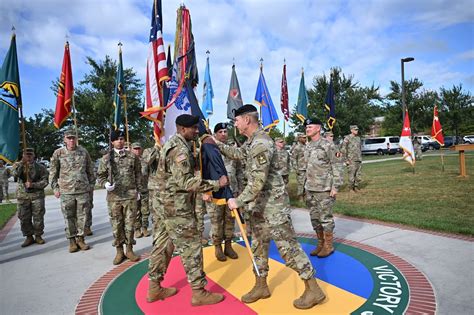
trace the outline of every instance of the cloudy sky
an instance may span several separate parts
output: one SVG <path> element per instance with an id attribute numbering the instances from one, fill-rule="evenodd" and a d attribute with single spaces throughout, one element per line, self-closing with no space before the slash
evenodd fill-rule
<path id="1" fill-rule="evenodd" d="M 474 88 L 474 7 L 471 0 L 361 0 L 357 1 L 321 0 L 197 0 L 191 1 L 163 0 L 164 36 L 166 45 L 174 40 L 176 11 L 180 3 L 184 3 L 190 10 L 195 38 L 200 78 L 204 77 L 206 50 L 210 51 L 211 74 L 214 90 L 214 114 L 211 118 L 211 125 L 226 120 L 226 101 L 230 80 L 232 63 L 235 59 L 236 69 L 245 103 L 252 103 L 258 82 L 260 58 L 264 58 L 264 73 L 276 110 L 282 118 L 279 106 L 282 65 L 286 58 L 290 104 L 295 104 L 302 67 L 304 67 L 306 84 L 309 88 L 314 76 L 329 72 L 330 67 L 340 66 L 345 74 L 352 74 L 362 85 L 379 85 L 383 96 L 388 92 L 390 80 L 400 81 L 400 58 L 414 57 L 415 61 L 405 65 L 405 78 L 418 77 L 428 89 L 438 90 L 441 86 L 448 87 L 462 83 L 464 88 L 473 94 Z M 55 108 L 55 97 L 49 86 L 60 74 L 66 33 L 69 37 L 75 83 L 89 70 L 85 63 L 86 55 L 101 60 L 107 55 L 117 58 L 117 42 L 123 42 L 123 66 L 134 68 L 140 79 L 144 80 L 152 0 L 16 0 L 0 2 L 0 57 L 2 61 L 9 46 L 12 24 L 16 29 L 20 72 L 25 116 L 30 116 L 44 108 Z M 202 94 L 202 79 L 198 88 L 198 99 Z"/>

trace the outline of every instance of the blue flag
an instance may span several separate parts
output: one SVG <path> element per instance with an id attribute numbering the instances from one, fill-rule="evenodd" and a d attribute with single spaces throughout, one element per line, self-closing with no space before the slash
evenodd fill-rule
<path id="1" fill-rule="evenodd" d="M 209 115 L 213 115 L 213 108 L 212 99 L 214 98 L 214 94 L 211 79 L 210 72 L 209 57 L 207 57 L 207 59 L 204 79 L 203 94 L 202 112 L 203 112 L 205 118 L 207 119 Z"/>
<path id="2" fill-rule="evenodd" d="M 262 124 L 264 129 L 268 131 L 272 128 L 278 124 L 279 120 L 277 113 L 274 106 L 269 92 L 266 84 L 262 68 L 261 70 L 255 97 L 255 101 L 260 105 L 261 117 Z"/>
<path id="3" fill-rule="evenodd" d="M 16 36 L 13 34 L 10 47 L 5 57 L 2 68 L 0 70 L 0 158 L 8 163 L 12 163 L 17 160 L 19 152 L 20 133 L 19 130 L 19 110 L 22 106 L 21 99 L 20 81 L 18 67 L 18 62 L 16 46 Z"/>
<path id="4" fill-rule="evenodd" d="M 334 90 L 333 85 L 331 80 L 330 82 L 326 96 L 325 101 L 325 107 L 328 112 L 327 119 L 327 123 L 328 127 L 332 130 L 336 121 L 335 109 Z"/>

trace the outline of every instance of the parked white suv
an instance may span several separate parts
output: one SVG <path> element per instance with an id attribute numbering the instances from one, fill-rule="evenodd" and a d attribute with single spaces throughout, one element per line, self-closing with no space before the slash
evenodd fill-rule
<path id="1" fill-rule="evenodd" d="M 467 135 L 463 137 L 463 139 L 464 143 L 469 144 L 474 144 L 474 135 Z"/>
<path id="2" fill-rule="evenodd" d="M 389 137 L 381 137 L 367 138 L 362 140 L 362 154 L 376 154 L 380 155 L 387 154 L 394 154 L 400 151 L 399 142 L 399 136 L 391 136 Z"/>

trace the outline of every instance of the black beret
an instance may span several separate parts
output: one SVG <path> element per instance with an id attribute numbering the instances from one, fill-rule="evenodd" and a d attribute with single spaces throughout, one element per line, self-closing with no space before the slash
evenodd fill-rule
<path id="1" fill-rule="evenodd" d="M 225 129 L 227 129 L 227 124 L 225 123 L 219 123 L 215 125 L 214 129 L 214 133 L 216 133 L 220 130 Z"/>
<path id="2" fill-rule="evenodd" d="M 24 154 L 29 155 L 34 155 L 34 149 L 32 148 L 25 148 L 24 150 Z"/>
<path id="3" fill-rule="evenodd" d="M 123 137 L 124 139 L 125 135 L 124 131 L 117 129 L 118 130 L 113 130 L 110 137 L 112 142 L 118 140 L 119 137 Z"/>
<path id="4" fill-rule="evenodd" d="M 257 112 L 257 108 L 254 105 L 250 104 L 246 104 L 235 110 L 234 111 L 234 115 L 235 117 L 239 116 L 243 114 L 255 112 Z"/>
<path id="5" fill-rule="evenodd" d="M 307 118 L 304 122 L 304 126 L 311 125 L 322 125 L 322 122 L 317 118 Z"/>
<path id="6" fill-rule="evenodd" d="M 191 127 L 199 123 L 199 117 L 197 116 L 187 114 L 183 114 L 179 116 L 178 116 L 175 121 L 176 124 L 183 127 Z"/>

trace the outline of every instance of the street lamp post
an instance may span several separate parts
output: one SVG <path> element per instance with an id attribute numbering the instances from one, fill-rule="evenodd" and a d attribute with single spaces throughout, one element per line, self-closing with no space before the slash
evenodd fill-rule
<path id="1" fill-rule="evenodd" d="M 414 58 L 412 57 L 408 57 L 406 58 L 402 58 L 401 61 L 401 78 L 402 96 L 402 103 L 403 117 L 403 121 L 404 121 L 406 109 L 405 93 L 404 80 L 404 63 L 414 61 Z"/>

